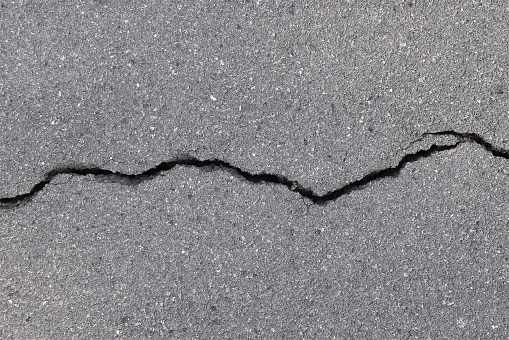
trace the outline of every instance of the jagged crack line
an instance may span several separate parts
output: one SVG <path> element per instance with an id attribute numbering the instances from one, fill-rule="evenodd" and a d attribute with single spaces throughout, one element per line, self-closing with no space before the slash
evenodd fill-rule
<path id="1" fill-rule="evenodd" d="M 176 166 L 183 165 L 199 167 L 214 167 L 228 171 L 233 174 L 241 177 L 252 183 L 272 183 L 284 185 L 290 190 L 299 193 L 300 195 L 309 199 L 316 204 L 324 204 L 329 201 L 335 200 L 341 196 L 360 189 L 370 182 L 385 177 L 396 176 L 406 163 L 412 162 L 437 152 L 451 149 L 457 146 L 457 144 L 448 146 L 441 146 L 433 145 L 429 149 L 420 151 L 414 154 L 409 154 L 403 157 L 399 163 L 394 167 L 372 172 L 360 179 L 328 193 L 324 195 L 317 195 L 312 190 L 305 188 L 296 181 L 292 181 L 283 176 L 271 174 L 252 174 L 221 160 L 201 160 L 191 157 L 168 162 L 164 162 L 139 174 L 132 175 L 119 173 L 108 170 L 97 168 L 80 168 L 76 167 L 64 168 L 57 168 L 47 173 L 44 179 L 33 187 L 30 192 L 12 197 L 0 199 L 0 207 L 5 208 L 10 208 L 29 201 L 58 175 L 63 174 L 72 174 L 84 176 L 89 175 L 102 176 L 107 178 L 111 182 L 135 185 L 147 180 L 150 180 L 164 171 L 168 171 Z"/>
<path id="2" fill-rule="evenodd" d="M 317 196 L 312 199 L 315 204 L 324 204 L 330 201 L 332 201 L 342 196 L 363 188 L 368 184 L 373 181 L 389 177 L 396 177 L 404 167 L 406 164 L 414 162 L 420 159 L 428 157 L 435 153 L 450 150 L 456 148 L 463 141 L 458 141 L 457 143 L 450 145 L 432 145 L 429 149 L 421 150 L 415 153 L 405 155 L 396 166 L 391 167 L 371 172 L 360 179 L 350 183 L 338 189 L 321 196 Z"/>
<path id="3" fill-rule="evenodd" d="M 428 135 L 449 135 L 457 137 L 460 141 L 451 145 L 437 145 L 433 144 L 430 148 L 406 155 L 395 166 L 371 172 L 360 179 L 352 182 L 340 188 L 321 195 L 316 194 L 310 189 L 304 187 L 299 183 L 279 175 L 261 173 L 257 174 L 252 174 L 225 161 L 215 159 L 209 160 L 202 160 L 192 157 L 183 158 L 172 161 L 162 163 L 139 174 L 125 174 L 99 168 L 87 168 L 71 167 L 54 169 L 47 173 L 42 181 L 36 184 L 28 193 L 6 198 L 0 198 L 0 208 L 13 208 L 29 201 L 59 174 L 91 175 L 107 177 L 108 181 L 134 185 L 153 178 L 162 172 L 167 171 L 177 166 L 183 165 L 199 167 L 212 167 L 225 170 L 246 180 L 253 183 L 271 183 L 284 185 L 290 190 L 298 193 L 302 196 L 309 199 L 315 204 L 323 205 L 353 191 L 362 189 L 371 182 L 384 178 L 397 176 L 403 167 L 407 164 L 432 155 L 438 152 L 450 150 L 467 140 L 477 143 L 497 157 L 509 158 L 509 151 L 494 147 L 477 134 L 469 133 L 461 133 L 453 131 L 425 132 L 421 137 Z"/>

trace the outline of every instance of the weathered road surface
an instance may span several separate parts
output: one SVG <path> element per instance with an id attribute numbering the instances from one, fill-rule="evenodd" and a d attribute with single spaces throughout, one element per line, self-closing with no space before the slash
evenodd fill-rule
<path id="1" fill-rule="evenodd" d="M 154 2 L 90 1 L 0 1 L 0 339 L 64 338 L 157 338 L 196 339 L 252 338 L 397 339 L 507 339 L 509 335 L 509 9 L 506 2 L 473 2 L 455 6 L 408 1 L 354 3 L 349 1 L 237 1 Z"/>

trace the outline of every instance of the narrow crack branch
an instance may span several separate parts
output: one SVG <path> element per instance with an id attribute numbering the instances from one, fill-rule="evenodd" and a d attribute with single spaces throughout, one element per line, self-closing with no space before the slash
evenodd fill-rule
<path id="1" fill-rule="evenodd" d="M 494 155 L 492 156 L 499 157 L 509 159 L 509 150 L 507 150 L 494 146 L 488 142 L 479 135 L 478 134 L 465 132 L 466 133 L 461 133 L 451 130 L 446 131 L 432 132 L 424 133 L 421 137 L 421 139 L 426 136 L 453 136 L 458 138 L 461 140 L 467 140 L 478 144 L 488 151 Z"/>
<path id="2" fill-rule="evenodd" d="M 200 160 L 194 157 L 186 157 L 160 164 L 139 174 L 130 175 L 94 167 L 92 168 L 66 167 L 56 168 L 47 173 L 42 181 L 38 183 L 27 193 L 5 198 L 0 198 L 0 208 L 10 209 L 28 202 L 58 175 L 69 174 L 85 176 L 90 175 L 107 178 L 111 182 L 115 182 L 130 185 L 136 185 L 144 181 L 152 179 L 162 172 L 167 171 L 177 166 L 211 167 L 227 171 L 252 183 L 271 183 L 284 185 L 291 191 L 296 192 L 302 196 L 311 200 L 314 204 L 323 205 L 353 191 L 360 190 L 373 181 L 389 177 L 396 177 L 407 163 L 411 163 L 439 152 L 450 150 L 467 141 L 477 143 L 497 157 L 509 159 L 509 151 L 494 147 L 477 134 L 469 133 L 460 133 L 453 131 L 441 131 L 423 134 L 418 141 L 428 135 L 449 135 L 459 138 L 457 143 L 450 145 L 432 145 L 427 149 L 405 155 L 395 166 L 371 172 L 360 179 L 349 183 L 338 189 L 329 192 L 323 195 L 319 195 L 297 182 L 280 175 L 262 173 L 258 174 L 252 174 L 225 161 L 215 159 L 207 160 Z"/>

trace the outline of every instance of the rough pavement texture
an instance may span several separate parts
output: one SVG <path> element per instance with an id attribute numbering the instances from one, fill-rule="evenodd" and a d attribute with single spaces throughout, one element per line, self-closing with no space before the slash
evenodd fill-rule
<path id="1" fill-rule="evenodd" d="M 324 206 L 314 205 L 282 186 L 251 183 L 222 170 L 190 167 L 179 167 L 135 186 L 116 183 L 92 176 L 61 175 L 56 178 L 31 203 L 1 215 L 2 308 L 9 313 L 0 313 L 0 324 L 4 337 L 27 338 L 111 338 L 117 335 L 124 338 L 282 338 L 457 338 L 507 338 L 509 334 L 508 306 L 509 252 L 509 210 L 507 176 L 509 161 L 494 157 L 475 144 L 468 143 L 406 165 L 398 177 L 380 180 Z"/>
<path id="2" fill-rule="evenodd" d="M 136 1 L 0 1 L 0 287 L 0 338 L 196 338 L 354 338 L 507 339 L 509 335 L 509 238 L 509 106 L 508 101 L 509 41 L 507 3 L 473 1 L 456 6 L 409 1 L 345 2 L 217 1 L 156 1 L 147 4 Z"/>
<path id="3" fill-rule="evenodd" d="M 362 6 L 355 3 L 258 1 L 193 1 L 183 2 L 93 1 L 53 1 L 1 2 L 0 16 L 0 117 L 6 137 L 0 145 L 0 197 L 12 196 L 29 190 L 46 171 L 62 164 L 80 164 L 129 173 L 138 173 L 183 152 L 202 159 L 219 158 L 250 172 L 282 173 L 321 194 L 357 179 L 371 171 L 393 165 L 402 157 L 404 148 L 423 133 L 444 130 L 478 133 L 497 146 L 509 148 L 508 78 L 509 60 L 508 8 L 505 1 L 485 3 L 477 1 L 455 6 L 422 2 L 378 1 Z"/>

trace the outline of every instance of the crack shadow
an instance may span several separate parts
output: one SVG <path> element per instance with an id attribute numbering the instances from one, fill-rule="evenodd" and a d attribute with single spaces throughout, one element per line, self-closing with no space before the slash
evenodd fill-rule
<path id="1" fill-rule="evenodd" d="M 330 191 L 323 195 L 318 195 L 308 188 L 303 187 L 300 183 L 291 180 L 284 176 L 264 173 L 252 174 L 225 161 L 216 159 L 206 160 L 200 160 L 194 157 L 185 157 L 162 163 L 139 174 L 125 174 L 95 167 L 90 168 L 82 167 L 62 167 L 56 168 L 46 173 L 43 180 L 36 184 L 29 192 L 11 197 L 0 198 L 0 209 L 11 209 L 27 203 L 41 191 L 57 176 L 63 174 L 70 174 L 83 176 L 92 175 L 105 178 L 109 181 L 129 185 L 135 185 L 154 178 L 164 171 L 168 171 L 177 166 L 210 167 L 227 171 L 252 183 L 270 183 L 284 185 L 291 191 L 295 192 L 308 199 L 314 204 L 324 205 L 354 191 L 362 189 L 371 182 L 389 177 L 396 177 L 407 163 L 411 163 L 439 152 L 454 149 L 460 144 L 466 142 L 476 143 L 497 157 L 509 159 L 509 151 L 495 147 L 476 134 L 472 133 L 461 133 L 454 131 L 440 131 L 423 133 L 417 141 L 422 140 L 426 136 L 450 135 L 458 138 L 457 143 L 450 145 L 432 145 L 428 148 L 411 154 L 406 154 L 395 166 L 371 172 L 359 179 L 349 183 L 340 188 Z"/>

